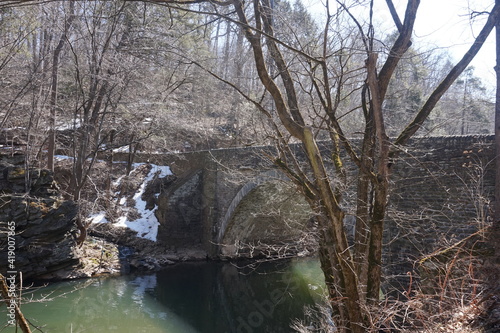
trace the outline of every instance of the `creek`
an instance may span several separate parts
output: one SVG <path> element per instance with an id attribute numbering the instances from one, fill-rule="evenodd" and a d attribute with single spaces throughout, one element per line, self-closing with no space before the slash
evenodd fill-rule
<path id="1" fill-rule="evenodd" d="M 228 333 L 293 332 L 289 325 L 295 320 L 304 318 L 304 307 L 311 306 L 316 302 L 321 302 L 324 283 L 318 261 L 313 259 L 294 259 L 286 261 L 256 264 L 239 268 L 235 264 L 210 262 L 177 264 L 153 274 L 95 278 L 83 280 L 53 283 L 40 289 L 24 292 L 24 297 L 34 299 L 21 307 L 24 314 L 32 323 L 40 326 L 42 331 L 48 333 L 98 333 L 103 332 L 138 333 Z M 16 332 L 14 327 L 0 328 L 0 332 Z M 7 318 L 4 305 L 0 315 Z"/>

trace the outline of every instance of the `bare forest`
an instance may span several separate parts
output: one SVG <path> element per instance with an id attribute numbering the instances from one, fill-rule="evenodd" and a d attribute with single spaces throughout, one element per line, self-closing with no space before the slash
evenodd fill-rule
<path id="1" fill-rule="evenodd" d="M 1 10 L 2 128 L 10 130 L 2 140 L 28 144 L 31 162 L 50 166 L 50 152 L 46 149 L 75 149 L 85 142 L 86 155 L 93 151 L 133 146 L 142 151 L 185 151 L 237 146 L 271 144 L 273 135 L 265 117 L 255 111 L 255 101 L 272 111 L 272 101 L 262 88 L 249 43 L 236 23 L 235 13 L 228 7 L 215 8 L 207 3 L 193 4 L 184 8 L 174 8 L 146 2 L 62 2 L 54 1 L 42 5 L 20 6 L 3 4 Z M 361 98 L 355 92 L 364 82 L 363 71 L 365 61 L 362 31 L 346 17 L 336 19 L 325 32 L 320 19 L 314 17 L 301 2 L 274 2 L 274 33 L 277 40 L 294 52 L 286 61 L 297 87 L 297 99 L 308 106 L 306 116 L 320 129 L 322 120 L 317 111 L 321 101 L 311 100 L 313 87 L 302 82 L 312 71 L 304 66 L 302 56 L 318 57 L 325 51 L 334 55 L 343 52 L 335 75 L 343 75 L 342 88 L 347 96 L 339 96 L 340 117 L 347 137 L 359 137 L 362 130 Z M 446 50 L 427 50 L 413 44 L 401 61 L 390 84 L 384 106 L 387 111 L 387 131 L 390 136 L 397 135 L 400 125 L 410 118 L 411 111 L 421 106 L 434 87 L 438 85 L 453 65 Z M 474 74 L 474 68 L 468 68 L 446 94 L 418 135 L 455 135 L 492 133 L 493 91 Z M 398 37 L 396 28 L 375 38 L 373 47 L 383 52 Z M 77 131 L 89 127 L 93 129 L 86 137 L 70 135 Z M 265 61 L 271 71 L 278 72 L 269 55 Z M 325 37 L 333 39 L 323 46 Z"/>
<path id="2" fill-rule="evenodd" d="M 324 1 L 313 10 L 300 0 L 206 1 L 191 0 L 119 1 L 70 1 L 0 1 L 0 107 L 1 145 L 12 152 L 23 150 L 26 166 L 58 170 L 57 155 L 72 156 L 72 162 L 60 176 L 65 180 L 65 196 L 85 205 L 98 176 L 105 178 L 102 173 L 93 172 L 98 156 L 111 164 L 114 152 L 182 152 L 222 148 L 271 145 L 277 148 L 277 155 L 269 158 L 294 184 L 314 213 L 317 230 L 318 255 L 325 278 L 331 317 L 339 329 L 348 332 L 366 332 L 381 326 L 376 309 L 383 309 L 381 295 L 383 234 L 391 188 L 392 166 L 411 138 L 419 136 L 442 136 L 494 134 L 495 88 L 480 78 L 470 64 L 500 18 L 500 7 L 489 0 L 484 8 L 467 7 L 468 1 L 462 2 L 471 24 L 479 22 L 480 26 L 464 55 L 450 54 L 446 47 L 429 48 L 413 41 L 415 21 L 426 19 L 419 15 L 420 0 L 382 1 L 376 9 L 388 14 L 391 29 L 383 28 L 373 7 L 377 1 Z M 354 244 L 349 244 L 343 224 L 347 211 L 345 189 L 353 184 L 356 189 L 354 204 L 355 227 Z M 77 221 L 80 237 L 84 239 L 88 227 L 81 216 Z M 305 162 L 289 147 L 300 143 Z M 328 153 L 318 148 L 320 142 L 329 146 Z M 346 164 L 355 165 L 355 172 L 346 169 Z"/>

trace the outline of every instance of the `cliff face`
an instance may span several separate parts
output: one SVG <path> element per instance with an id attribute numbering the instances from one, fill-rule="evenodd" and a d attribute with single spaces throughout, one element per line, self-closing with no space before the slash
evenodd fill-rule
<path id="1" fill-rule="evenodd" d="M 0 161 L 0 272 L 4 274 L 8 271 L 22 272 L 24 279 L 40 278 L 45 279 L 57 279 L 70 277 L 72 269 L 79 263 L 75 241 L 71 233 L 75 228 L 74 219 L 77 213 L 77 206 L 74 202 L 61 200 L 57 195 L 57 189 L 51 172 L 47 170 L 26 170 L 13 159 L 6 160 L 3 156 Z M 12 226 L 15 226 L 15 234 L 13 234 Z"/>

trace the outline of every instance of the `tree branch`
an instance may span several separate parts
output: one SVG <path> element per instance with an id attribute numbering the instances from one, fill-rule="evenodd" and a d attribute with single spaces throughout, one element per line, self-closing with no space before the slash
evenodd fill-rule
<path id="1" fill-rule="evenodd" d="M 386 0 L 386 2 L 389 8 L 389 10 L 394 21 L 399 32 L 401 33 L 403 29 L 403 25 L 399 17 L 395 8 L 392 0 Z"/>
<path id="2" fill-rule="evenodd" d="M 253 33 L 248 27 L 246 16 L 244 12 L 242 0 L 234 0 L 234 6 L 239 18 L 245 24 L 244 33 L 252 48 L 256 65 L 257 72 L 262 83 L 266 89 L 271 95 L 275 103 L 278 116 L 283 124 L 292 135 L 300 140 L 303 140 L 303 127 L 293 120 L 289 113 L 289 109 L 282 94 L 280 89 L 271 76 L 269 75 L 264 55 L 260 36 Z M 256 21 L 260 20 L 259 16 L 260 14 L 258 7 L 258 0 L 255 0 L 254 9 L 256 13 Z"/>
<path id="3" fill-rule="evenodd" d="M 401 133 L 394 143 L 397 145 L 404 145 L 420 128 L 429 115 L 432 110 L 443 95 L 470 63 L 479 51 L 487 38 L 493 29 L 496 23 L 500 18 L 500 5 L 495 5 L 490 14 L 486 23 L 474 42 L 459 62 L 454 66 L 446 77 L 432 93 L 415 117 L 406 127 Z"/>
<path id="4" fill-rule="evenodd" d="M 420 3 L 420 0 L 408 0 L 404 21 L 402 28 L 398 37 L 391 49 L 388 57 L 379 73 L 379 82 L 380 96 L 381 100 L 384 100 L 388 87 L 391 78 L 395 69 L 404 53 L 408 50 L 411 45 L 411 38 L 413 31 L 414 24 L 418 7 Z"/>

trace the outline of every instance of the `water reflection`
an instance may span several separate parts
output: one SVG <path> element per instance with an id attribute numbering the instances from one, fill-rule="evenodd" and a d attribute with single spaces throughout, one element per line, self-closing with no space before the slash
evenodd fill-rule
<path id="1" fill-rule="evenodd" d="M 87 280 L 54 284 L 33 295 L 34 298 L 59 296 L 52 301 L 41 303 L 32 303 L 23 305 L 23 311 L 32 322 L 43 327 L 43 332 L 122 332 L 215 333 L 291 332 L 289 325 L 293 319 L 302 317 L 304 305 L 312 304 L 321 291 L 322 280 L 318 265 L 315 261 L 295 261 L 281 264 L 265 264 L 250 268 L 239 269 L 229 264 L 204 263 L 176 265 L 158 273 L 149 275 Z M 15 332 L 15 328 L 8 328 L 0 332 Z"/>

